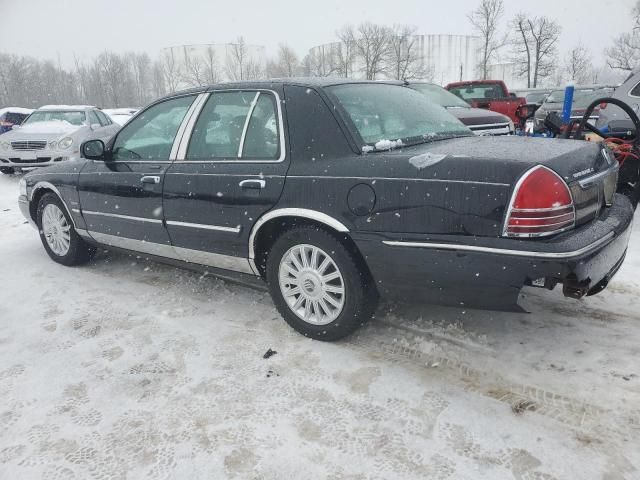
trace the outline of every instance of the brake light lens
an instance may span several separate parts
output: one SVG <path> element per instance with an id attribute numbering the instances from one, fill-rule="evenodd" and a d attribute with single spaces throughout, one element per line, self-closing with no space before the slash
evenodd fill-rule
<path id="1" fill-rule="evenodd" d="M 553 171 L 543 166 L 536 166 L 524 174 L 517 184 L 510 204 L 505 222 L 504 235 L 511 237 L 541 237 L 555 234 L 573 227 L 575 223 L 575 210 L 571 193 L 567 185 L 561 177 Z"/>

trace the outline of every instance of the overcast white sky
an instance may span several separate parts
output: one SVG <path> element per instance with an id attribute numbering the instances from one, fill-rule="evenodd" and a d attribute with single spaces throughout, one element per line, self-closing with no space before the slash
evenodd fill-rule
<path id="1" fill-rule="evenodd" d="M 237 0 L 230 2 L 200 0 L 0 0 L 0 51 L 53 59 L 61 58 L 63 64 L 71 64 L 74 53 L 81 57 L 88 57 L 107 49 L 118 51 L 146 51 L 154 56 L 165 46 L 198 43 L 225 43 L 243 34 L 248 43 L 265 45 L 271 54 L 281 42 L 290 43 L 302 57 L 311 46 L 332 41 L 336 30 L 346 23 L 368 21 L 390 24 L 399 23 L 416 25 L 419 33 L 471 34 L 472 30 L 465 15 L 477 5 L 480 0 L 360 0 L 324 0 L 312 2 L 301 0 Z M 502 26 L 506 28 L 507 20 L 520 11 L 553 17 L 563 26 L 560 48 L 562 52 L 579 42 L 590 48 L 596 64 L 603 63 L 603 50 L 620 31 L 629 31 L 633 25 L 629 13 L 636 0 L 505 0 L 506 12 Z"/>

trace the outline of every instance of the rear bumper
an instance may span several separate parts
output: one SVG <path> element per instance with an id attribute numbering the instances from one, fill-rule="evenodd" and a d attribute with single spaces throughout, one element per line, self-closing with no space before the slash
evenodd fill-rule
<path id="1" fill-rule="evenodd" d="M 633 218 L 633 209 L 627 198 L 616 194 L 614 205 L 598 219 L 575 230 L 558 235 L 547 240 L 524 240 L 442 236 L 426 238 L 408 237 L 385 238 L 379 235 L 374 238 L 354 235 L 354 239 L 366 259 L 381 296 L 452 305 L 460 305 L 501 310 L 517 310 L 518 295 L 522 287 L 528 285 L 551 289 L 561 283 L 567 296 L 576 297 L 601 291 L 619 268 L 625 256 Z"/>

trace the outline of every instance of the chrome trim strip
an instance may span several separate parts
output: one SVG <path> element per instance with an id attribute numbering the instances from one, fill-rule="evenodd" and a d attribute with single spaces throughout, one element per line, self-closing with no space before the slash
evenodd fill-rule
<path id="1" fill-rule="evenodd" d="M 349 229 L 339 221 L 328 215 L 314 210 L 297 208 L 283 208 L 270 211 L 266 213 L 255 222 L 252 228 L 249 238 L 249 256 L 248 260 L 255 274 L 259 275 L 260 273 L 255 263 L 255 237 L 262 226 L 270 220 L 280 217 L 288 216 L 306 218 L 314 220 L 324 224 L 339 232 L 349 232 Z"/>
<path id="2" fill-rule="evenodd" d="M 176 155 L 173 159 L 178 159 L 179 160 L 184 158 L 191 136 L 191 131 L 210 95 L 207 92 L 199 95 L 193 105 L 193 110 L 183 125 L 184 127 L 180 133 Z"/>
<path id="3" fill-rule="evenodd" d="M 383 241 L 382 243 L 388 246 L 392 246 L 418 248 L 426 248 L 446 250 L 479 252 L 512 256 L 517 256 L 548 259 L 567 258 L 575 257 L 594 250 L 614 237 L 614 232 L 611 232 L 595 242 L 577 250 L 565 252 L 545 252 L 525 251 L 468 245 L 461 245 L 442 243 L 416 242 L 394 241 Z"/>
<path id="4" fill-rule="evenodd" d="M 583 189 L 591 188 L 594 184 L 594 183 L 601 179 L 613 174 L 615 169 L 610 168 L 585 179 L 582 179 L 578 181 L 579 186 Z"/>
<path id="5" fill-rule="evenodd" d="M 249 110 L 245 119 L 241 136 L 237 156 L 237 157 L 241 159 L 244 146 L 245 139 L 247 132 L 249 123 L 254 110 L 261 92 L 258 91 L 251 102 Z"/>
<path id="6" fill-rule="evenodd" d="M 485 129 L 490 128 L 488 129 L 498 130 L 502 128 L 509 128 L 509 123 L 495 123 L 491 124 L 470 125 L 466 126 L 473 131 L 477 129 Z"/>
<path id="7" fill-rule="evenodd" d="M 105 245 L 122 248 L 129 250 L 187 262 L 207 266 L 234 271 L 241 273 L 254 274 L 246 258 L 229 256 L 221 254 L 200 251 L 179 247 L 175 247 L 168 244 L 161 244 L 140 240 L 121 237 L 93 231 L 89 231 L 89 233 L 94 240 Z"/>
<path id="8" fill-rule="evenodd" d="M 165 224 L 169 225 L 194 228 L 199 229 L 213 230 L 220 231 L 235 233 L 239 233 L 241 229 L 238 227 L 229 227 L 221 226 L 206 224 L 202 224 L 185 222 L 168 220 Z"/>
<path id="9" fill-rule="evenodd" d="M 144 222 L 161 224 L 163 220 L 140 217 L 126 215 L 109 213 L 84 210 L 82 210 L 83 215 L 88 215 L 109 217 L 123 219 L 139 221 Z"/>
<path id="10" fill-rule="evenodd" d="M 402 178 L 380 177 L 367 177 L 345 176 L 322 176 L 300 175 L 287 175 L 286 179 L 312 179 L 316 180 L 325 179 L 345 179 L 366 180 L 370 181 L 377 180 L 406 181 L 416 181 L 435 182 L 450 183 L 473 184 L 498 186 L 511 187 L 511 184 L 503 183 L 489 182 L 458 180 L 427 178 Z"/>
<path id="11" fill-rule="evenodd" d="M 193 113 L 200 101 L 203 94 L 200 94 L 195 97 L 186 113 L 184 118 L 180 125 L 173 142 L 169 157 L 169 160 L 175 160 L 179 149 L 184 131 Z"/>
<path id="12" fill-rule="evenodd" d="M 274 95 L 276 103 L 278 122 L 278 131 L 280 143 L 280 158 L 273 160 L 263 160 L 257 159 L 253 160 L 242 160 L 235 158 L 223 160 L 186 160 L 186 150 L 196 119 L 202 108 L 199 110 L 197 115 L 192 116 L 193 121 L 186 127 L 183 137 L 188 141 L 183 145 L 181 143 L 176 160 L 186 163 L 252 163 L 256 164 L 261 163 L 281 163 L 286 159 L 285 140 L 285 131 L 282 110 L 282 106 L 280 97 L 277 91 L 269 89 L 253 88 L 231 88 L 229 89 L 218 89 L 212 90 L 206 94 L 214 97 L 216 93 L 240 91 L 253 92 L 267 92 Z"/>
<path id="13" fill-rule="evenodd" d="M 49 189 L 53 191 L 58 197 L 62 203 L 65 208 L 70 219 L 73 225 L 74 229 L 77 229 L 74 219 L 64 199 L 57 188 L 49 182 L 44 181 L 40 181 L 35 183 L 28 195 L 28 201 L 31 202 L 34 194 L 38 189 L 43 188 Z"/>
<path id="14" fill-rule="evenodd" d="M 545 228 L 552 227 L 560 225 L 573 224 L 573 219 L 569 220 L 562 221 L 550 224 L 540 225 L 509 225 L 510 229 L 526 228 L 530 228 L 534 229 L 539 228 Z M 544 218 L 523 219 L 526 220 L 546 220 L 549 218 L 546 217 Z M 568 215 L 570 214 L 565 214 Z"/>

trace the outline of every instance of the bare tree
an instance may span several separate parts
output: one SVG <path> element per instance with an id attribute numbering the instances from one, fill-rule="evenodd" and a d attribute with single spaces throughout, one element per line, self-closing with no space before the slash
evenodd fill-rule
<path id="1" fill-rule="evenodd" d="M 335 53 L 335 46 L 328 46 L 322 45 L 311 50 L 308 55 L 304 58 L 303 62 L 304 74 L 308 76 L 321 77 L 327 77 L 336 74 L 338 70 L 338 64 Z"/>
<path id="2" fill-rule="evenodd" d="M 395 25 L 389 35 L 387 56 L 385 60 L 386 65 L 385 72 L 391 77 L 398 80 L 402 80 L 418 78 L 425 78 L 428 69 L 425 68 L 423 60 L 418 49 L 418 38 L 415 33 L 417 28 L 406 25 Z"/>
<path id="3" fill-rule="evenodd" d="M 194 87 L 201 86 L 206 84 L 205 73 L 205 67 L 198 54 L 193 55 L 189 54 L 186 45 L 183 50 L 183 70 L 182 80 L 188 85 Z"/>
<path id="4" fill-rule="evenodd" d="M 294 50 L 289 46 L 285 44 L 280 44 L 278 50 L 277 61 L 277 65 L 283 77 L 293 77 L 299 72 L 300 62 Z"/>
<path id="5" fill-rule="evenodd" d="M 204 57 L 204 73 L 207 84 L 214 84 L 219 82 L 221 78 L 219 66 L 216 53 L 212 46 L 208 46 L 205 52 Z"/>
<path id="6" fill-rule="evenodd" d="M 169 93 L 174 92 L 179 88 L 180 81 L 182 76 L 178 60 L 177 60 L 173 49 L 164 52 L 161 58 L 161 63 L 165 86 Z"/>
<path id="7" fill-rule="evenodd" d="M 557 66 L 557 44 L 561 30 L 560 25 L 546 17 L 529 18 L 524 14 L 518 14 L 511 23 L 514 30 L 514 59 L 518 67 L 517 73 L 527 79 L 527 87 L 537 87 L 541 79 L 548 77 L 554 72 Z"/>
<path id="8" fill-rule="evenodd" d="M 568 79 L 569 80 L 577 84 L 584 84 L 588 83 L 592 73 L 593 66 L 589 52 L 583 45 L 578 44 L 568 52 L 564 60 L 564 71 Z"/>
<path id="9" fill-rule="evenodd" d="M 355 59 L 357 55 L 356 42 L 356 34 L 352 25 L 347 25 L 338 30 L 336 34 L 340 42 L 335 47 L 332 54 L 335 57 L 336 65 L 339 76 L 346 78 L 352 76 Z"/>
<path id="10" fill-rule="evenodd" d="M 358 26 L 357 33 L 354 43 L 358 59 L 362 62 L 362 70 L 367 80 L 375 80 L 378 74 L 384 72 L 384 62 L 388 55 L 389 49 L 389 40 L 391 36 L 391 30 L 386 26 L 365 22 Z"/>
<path id="11" fill-rule="evenodd" d="M 623 33 L 614 39 L 612 47 L 606 49 L 605 53 L 607 57 L 607 64 L 610 68 L 627 71 L 635 71 L 640 65 L 640 32 L 635 31 L 631 33 Z"/>
<path id="12" fill-rule="evenodd" d="M 482 41 L 480 67 L 482 74 L 482 79 L 487 79 L 489 72 L 489 64 L 496 56 L 499 49 L 504 45 L 506 39 L 500 39 L 498 33 L 499 22 L 504 13 L 504 5 L 503 0 L 481 0 L 480 5 L 467 16 L 475 31 L 480 34 Z"/>
<path id="13" fill-rule="evenodd" d="M 226 62 L 225 66 L 226 66 L 227 75 L 230 80 L 237 81 L 248 80 L 247 71 L 247 66 L 249 59 L 248 50 L 244 39 L 241 35 L 236 41 L 237 42 L 230 45 L 227 51 Z"/>

